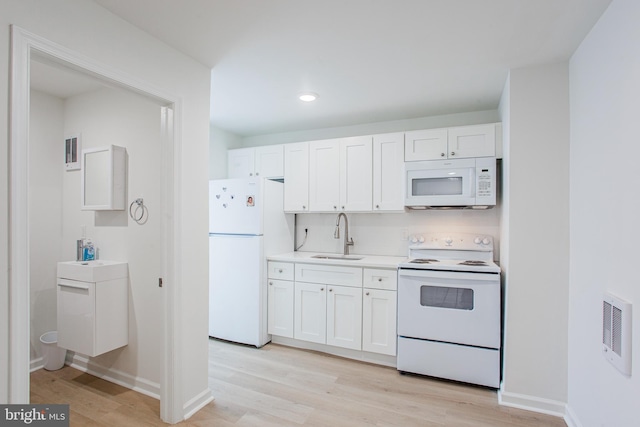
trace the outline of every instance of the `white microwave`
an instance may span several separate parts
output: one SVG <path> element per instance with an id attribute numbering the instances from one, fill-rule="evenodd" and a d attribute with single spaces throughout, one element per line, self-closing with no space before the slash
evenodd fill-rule
<path id="1" fill-rule="evenodd" d="M 405 206 L 412 209 L 434 209 L 457 208 L 488 209 L 496 204 L 496 158 L 492 157 L 484 158 L 476 158 L 407 162 L 405 163 L 406 179 L 406 189 Z"/>

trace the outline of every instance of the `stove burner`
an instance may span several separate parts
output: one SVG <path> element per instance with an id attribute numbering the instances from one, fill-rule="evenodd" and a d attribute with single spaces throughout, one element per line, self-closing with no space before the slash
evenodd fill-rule
<path id="1" fill-rule="evenodd" d="M 487 264 L 485 261 L 477 260 L 465 260 L 467 261 L 460 262 L 459 265 L 478 266 L 487 266 Z"/>
<path id="2" fill-rule="evenodd" d="M 439 262 L 439 260 L 433 259 L 414 259 L 410 261 L 410 263 L 425 264 L 435 263 Z"/>

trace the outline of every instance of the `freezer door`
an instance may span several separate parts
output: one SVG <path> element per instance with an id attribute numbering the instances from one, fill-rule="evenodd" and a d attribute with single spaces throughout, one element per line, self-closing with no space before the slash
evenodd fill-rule
<path id="1" fill-rule="evenodd" d="M 210 238 L 210 290 L 209 335 L 213 337 L 259 347 L 268 342 L 266 319 L 266 307 L 267 299 L 264 280 L 264 262 L 262 254 L 263 236 L 246 236 L 214 235 Z"/>
<path id="2" fill-rule="evenodd" d="M 229 179 L 225 180 L 214 180 L 209 182 L 209 198 L 210 204 L 209 211 L 210 233 L 227 234 L 238 234 L 259 235 L 263 234 L 263 222 L 262 213 L 263 209 L 262 184 L 262 179 Z"/>

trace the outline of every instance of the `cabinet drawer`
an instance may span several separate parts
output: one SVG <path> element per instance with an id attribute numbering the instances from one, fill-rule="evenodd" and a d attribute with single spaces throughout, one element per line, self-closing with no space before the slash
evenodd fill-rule
<path id="1" fill-rule="evenodd" d="M 290 281 L 294 280 L 294 264 L 285 262 L 277 262 L 269 261 L 268 264 L 268 278 L 284 280 L 288 280 Z"/>
<path id="2" fill-rule="evenodd" d="M 329 265 L 307 264 L 303 264 L 295 263 L 295 278 L 296 282 L 318 283 L 358 287 L 362 287 L 362 268 L 358 267 L 335 266 Z"/>
<path id="3" fill-rule="evenodd" d="M 388 290 L 397 290 L 397 269 L 390 270 L 384 269 L 364 268 L 363 279 L 363 287 L 368 288 Z"/>

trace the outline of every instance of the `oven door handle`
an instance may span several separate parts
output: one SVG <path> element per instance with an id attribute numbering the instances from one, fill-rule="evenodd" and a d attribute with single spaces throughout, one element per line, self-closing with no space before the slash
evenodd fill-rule
<path id="1" fill-rule="evenodd" d="M 447 279 L 459 280 L 488 281 L 494 282 L 499 281 L 499 274 L 495 273 L 465 272 L 415 269 L 398 268 L 398 277 L 430 278 Z"/>

